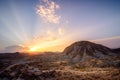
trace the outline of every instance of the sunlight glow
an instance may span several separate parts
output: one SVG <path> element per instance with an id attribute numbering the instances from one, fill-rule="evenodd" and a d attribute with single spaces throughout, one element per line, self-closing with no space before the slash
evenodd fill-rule
<path id="1" fill-rule="evenodd" d="M 72 34 L 68 36 L 67 34 L 66 36 L 67 30 L 68 32 L 67 25 L 69 24 L 65 23 L 62 23 L 62 25 L 60 24 L 61 22 L 62 16 L 57 14 L 56 11 L 60 6 L 53 1 L 50 1 L 50 5 L 49 3 L 46 8 L 45 4 L 47 3 L 43 4 L 44 5 L 38 5 L 38 7 L 35 16 L 36 16 L 35 19 L 34 25 L 32 22 L 32 18 L 31 20 L 27 17 L 21 18 L 21 16 L 26 16 L 26 14 L 23 15 L 16 7 L 17 6 L 13 4 L 11 10 L 13 15 L 11 15 L 15 18 L 14 20 L 8 19 L 6 20 L 3 16 L 1 19 L 3 24 L 5 24 L 5 26 L 8 31 L 8 33 L 6 34 L 4 34 L 4 30 L 2 31 L 0 31 L 0 34 L 12 42 L 14 43 L 12 44 L 23 45 L 25 47 L 27 47 L 28 48 L 24 50 L 27 52 L 31 52 L 32 53 L 36 52 L 51 51 L 63 51 L 63 50 L 68 44 L 70 39 L 66 38 L 68 37 L 72 35 Z M 49 23 L 41 23 L 42 20 L 44 22 L 43 18 Z M 46 11 L 47 9 L 49 10 L 48 12 Z M 9 36 L 9 35 L 13 35 L 14 36 Z M 46 15 L 47 12 L 48 15 Z M 31 16 L 30 14 L 29 16 Z M 63 22 L 65 22 L 64 20 Z M 41 12 L 43 13 L 40 13 Z M 45 15 L 45 18 L 44 16 Z M 53 26 L 55 27 L 52 27 Z"/>
<path id="2" fill-rule="evenodd" d="M 37 49 L 33 47 L 34 48 L 30 48 L 30 51 L 33 52 L 37 51 Z"/>
<path id="3" fill-rule="evenodd" d="M 63 51 L 64 49 L 70 42 L 68 39 L 64 38 L 62 39 L 60 39 L 48 41 L 44 41 L 40 42 L 39 40 L 35 42 L 38 44 L 31 43 L 29 46 L 30 46 L 29 51 L 32 52 L 38 52 L 51 51 Z M 66 42 L 66 40 L 67 40 L 67 41 Z"/>

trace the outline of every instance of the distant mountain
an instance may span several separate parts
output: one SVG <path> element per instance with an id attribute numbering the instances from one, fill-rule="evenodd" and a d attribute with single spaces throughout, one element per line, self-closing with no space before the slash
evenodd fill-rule
<path id="1" fill-rule="evenodd" d="M 77 42 L 76 42 L 72 44 L 66 48 L 64 48 L 66 49 L 62 52 L 68 55 L 71 60 L 71 61 L 76 62 L 82 62 L 92 59 L 106 59 L 110 58 L 110 57 L 115 55 L 113 51 L 109 48 L 102 45 L 87 41 L 79 41 Z"/>

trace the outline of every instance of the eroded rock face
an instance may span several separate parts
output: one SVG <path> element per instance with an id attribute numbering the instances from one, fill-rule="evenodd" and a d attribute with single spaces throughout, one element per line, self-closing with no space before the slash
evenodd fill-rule
<path id="1" fill-rule="evenodd" d="M 8 79 L 9 80 L 15 80 L 13 79 L 18 80 L 36 80 L 34 79 L 38 80 L 49 79 L 50 78 L 51 79 L 55 77 L 56 75 L 56 71 L 54 70 L 44 70 L 37 68 L 31 66 L 25 63 L 26 64 L 21 64 L 15 65 L 7 70 L 6 70 L 2 72 L 0 72 L 0 77 L 1 79 L 0 80 L 4 80 L 2 79 L 7 80 Z M 5 77 L 6 79 L 4 79 Z"/>
<path id="2" fill-rule="evenodd" d="M 92 58 L 106 59 L 107 58 L 110 56 L 111 56 L 115 55 L 110 48 L 104 46 L 99 44 L 94 43 L 87 41 L 78 41 L 80 42 L 76 42 L 66 48 L 64 48 L 66 49 L 62 52 L 68 55 L 74 63 L 75 62 L 82 61 L 80 62 L 91 59 Z"/>

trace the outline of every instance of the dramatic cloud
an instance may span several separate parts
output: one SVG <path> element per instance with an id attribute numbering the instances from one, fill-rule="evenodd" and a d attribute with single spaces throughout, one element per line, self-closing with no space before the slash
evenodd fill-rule
<path id="1" fill-rule="evenodd" d="M 3 53 L 7 52 L 5 53 L 10 52 L 23 52 L 29 49 L 26 47 L 19 46 L 17 45 L 12 45 L 14 46 L 9 46 L 2 50 L 0 52 L 5 52 Z"/>
<path id="2" fill-rule="evenodd" d="M 55 11 L 60 8 L 60 6 L 54 2 L 50 0 L 43 0 L 43 4 L 38 5 L 36 12 L 36 13 L 40 15 L 42 19 L 46 22 L 57 24 L 61 21 L 60 20 L 61 16 L 57 15 Z"/>

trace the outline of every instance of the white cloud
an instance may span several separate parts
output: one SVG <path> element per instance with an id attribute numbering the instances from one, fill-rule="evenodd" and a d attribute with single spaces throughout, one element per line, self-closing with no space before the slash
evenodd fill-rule
<path id="1" fill-rule="evenodd" d="M 49 0 L 43 0 L 43 4 L 39 5 L 38 6 L 36 12 L 36 13 L 40 15 L 42 19 L 46 22 L 57 24 L 60 22 L 60 18 L 62 17 L 56 14 L 56 10 L 60 8 L 60 6 L 54 2 Z"/>
<path id="2" fill-rule="evenodd" d="M 64 33 L 64 32 L 63 28 L 60 27 L 59 29 L 58 27 L 58 31 L 59 35 L 63 35 Z"/>

